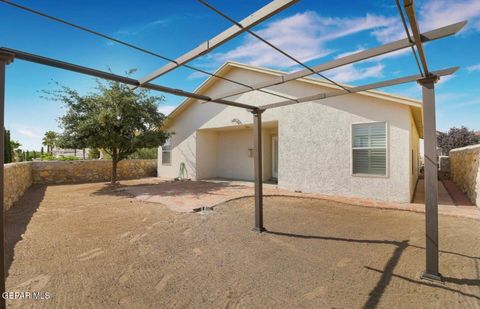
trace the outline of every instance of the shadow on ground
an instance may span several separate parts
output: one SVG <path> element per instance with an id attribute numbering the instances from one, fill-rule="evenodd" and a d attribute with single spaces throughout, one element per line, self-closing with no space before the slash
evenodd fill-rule
<path id="1" fill-rule="evenodd" d="M 23 239 L 23 235 L 27 229 L 27 227 L 38 208 L 44 197 L 47 186 L 41 185 L 33 185 L 10 209 L 5 212 L 5 262 L 6 276 L 8 276 L 8 270 L 9 270 L 14 258 L 14 252 L 16 244 Z"/>
<path id="2" fill-rule="evenodd" d="M 443 289 L 449 291 L 480 300 L 480 296 L 444 286 L 440 283 L 435 283 L 422 280 L 416 280 L 403 276 L 394 274 L 395 268 L 400 260 L 402 253 L 409 247 L 426 250 L 424 247 L 409 244 L 409 240 L 398 241 L 390 240 L 376 240 L 362 239 L 342 238 L 330 236 L 320 236 L 296 234 L 267 230 L 266 233 L 274 235 L 304 239 L 312 239 L 336 241 L 353 243 L 380 244 L 394 245 L 396 247 L 392 255 L 384 266 L 383 270 L 377 269 L 371 267 L 365 266 L 366 269 L 380 273 L 381 275 L 375 286 L 369 294 L 369 296 L 362 308 L 368 309 L 377 307 L 381 298 L 393 277 L 398 278 L 416 284 Z M 443 277 L 443 281 L 459 285 L 480 286 L 480 279 L 457 278 L 447 277 Z M 454 252 L 440 250 L 441 253 L 455 255 L 472 259 L 477 263 L 480 257 L 466 255 Z"/>

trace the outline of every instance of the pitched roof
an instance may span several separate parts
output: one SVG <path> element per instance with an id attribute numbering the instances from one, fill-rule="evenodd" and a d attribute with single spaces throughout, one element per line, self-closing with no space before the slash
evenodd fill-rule
<path id="1" fill-rule="evenodd" d="M 420 136 L 424 135 L 423 134 L 422 107 L 422 102 L 419 100 L 398 95 L 383 92 L 376 90 L 367 90 L 356 94 L 387 100 L 392 102 L 409 106 L 411 110 L 414 121 Z M 286 72 L 246 64 L 232 61 L 227 61 L 215 71 L 214 75 L 220 76 L 224 76 L 233 69 L 241 69 L 254 71 L 274 76 L 278 76 L 286 74 Z M 179 115 L 193 103 L 198 99 L 187 98 L 169 114 L 167 123 L 171 121 Z M 341 89 L 341 88 L 327 81 L 321 80 L 317 78 L 305 77 L 296 80 L 298 81 L 333 89 Z M 211 86 L 220 79 L 211 76 L 196 88 L 194 93 L 205 94 Z M 342 84 L 347 87 L 350 85 Z"/>

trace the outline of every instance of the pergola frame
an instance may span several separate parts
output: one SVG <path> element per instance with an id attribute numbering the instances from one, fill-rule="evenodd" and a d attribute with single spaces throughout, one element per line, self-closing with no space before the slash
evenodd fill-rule
<path id="1" fill-rule="evenodd" d="M 458 67 L 429 72 L 428 66 L 422 43 L 457 34 L 465 25 L 466 21 L 443 27 L 421 34 L 416 19 L 412 0 L 403 0 L 413 34 L 413 41 L 407 38 L 337 59 L 320 65 L 277 77 L 267 81 L 253 84 L 212 97 L 150 83 L 152 80 L 177 68 L 200 56 L 205 54 L 241 33 L 262 22 L 298 1 L 299 0 L 273 0 L 272 2 L 242 21 L 223 32 L 219 35 L 180 57 L 172 64 L 168 64 L 146 77 L 138 80 L 62 61 L 8 48 L 0 48 L 0 127 L 4 127 L 5 69 L 15 58 L 27 61 L 127 84 L 133 88 L 140 87 L 214 103 L 246 109 L 253 114 L 254 167 L 255 183 L 255 221 L 254 230 L 260 232 L 265 231 L 263 220 L 262 149 L 261 133 L 262 129 L 262 113 L 269 109 L 319 100 L 373 89 L 416 81 L 422 86 L 425 151 L 425 174 L 426 268 L 421 278 L 432 280 L 441 280 L 438 264 L 438 218 L 435 104 L 435 82 L 442 76 L 453 74 Z M 252 105 L 224 99 L 240 94 L 281 84 L 317 73 L 399 50 L 405 48 L 414 48 L 415 45 L 420 57 L 424 73 L 350 88 L 339 85 L 338 90 L 265 105 Z M 0 225 L 0 233 L 2 237 L 0 248 L 3 262 L 5 261 L 4 232 L 4 212 L 3 210 Z M 4 184 L 4 154 L 2 141 L 0 148 L 0 182 Z M 0 286 L 5 292 L 5 263 L 1 263 L 0 272 Z M 0 198 L 1 208 L 4 209 L 3 184 L 0 188 Z M 0 140 L 4 139 L 4 132 L 0 129 Z M 2 297 L 0 306 L 5 306 L 5 301 Z"/>

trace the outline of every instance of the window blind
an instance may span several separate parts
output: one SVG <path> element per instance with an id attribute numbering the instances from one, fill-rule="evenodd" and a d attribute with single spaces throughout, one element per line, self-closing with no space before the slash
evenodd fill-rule
<path id="1" fill-rule="evenodd" d="M 162 165 L 170 165 L 171 163 L 171 141 L 169 138 L 162 147 Z"/>
<path id="2" fill-rule="evenodd" d="M 386 175 L 386 159 L 387 153 L 386 148 L 387 144 L 386 139 L 386 122 L 381 122 L 377 123 L 354 124 L 352 127 L 352 144 L 353 166 L 353 174 Z"/>

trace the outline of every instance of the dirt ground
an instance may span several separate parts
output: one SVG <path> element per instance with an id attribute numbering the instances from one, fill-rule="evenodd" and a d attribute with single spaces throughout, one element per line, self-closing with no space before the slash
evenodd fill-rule
<path id="1" fill-rule="evenodd" d="M 416 213 L 345 206 L 319 200 L 279 197 L 265 198 L 265 224 L 269 232 L 260 235 L 251 231 L 253 220 L 253 198 L 246 198 L 224 203 L 208 214 L 174 212 L 161 205 L 135 200 L 102 184 L 33 186 L 16 206 L 6 213 L 6 232 L 8 251 L 7 291 L 43 291 L 52 294 L 49 300 L 8 300 L 11 307 L 72 308 L 289 308 L 480 308 L 480 223 L 473 220 L 440 216 L 441 270 L 446 282 L 442 285 L 419 280 L 419 276 L 424 267 L 424 215 Z"/>

